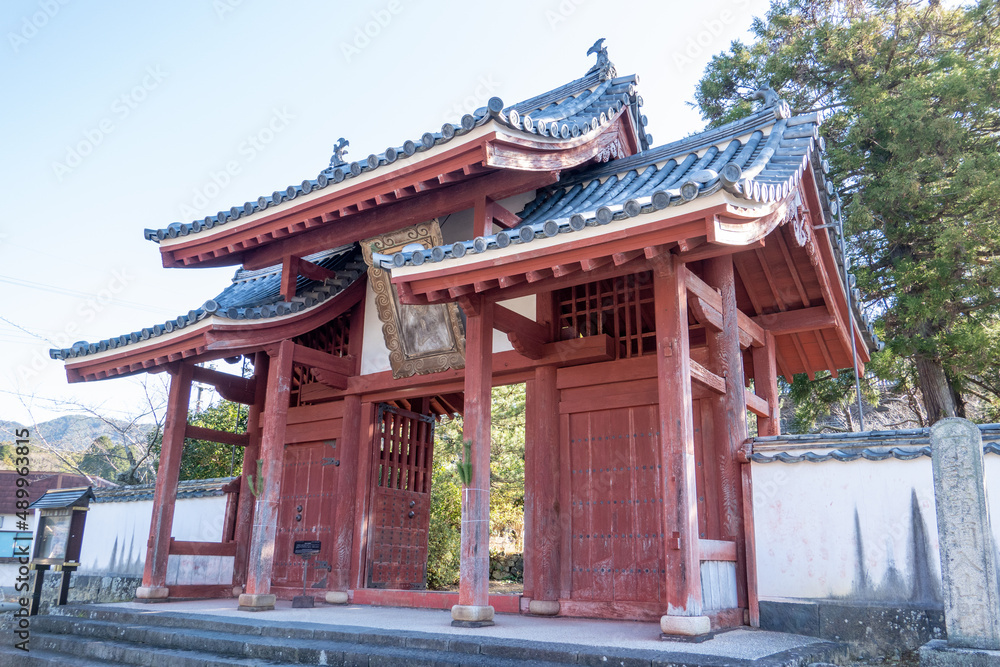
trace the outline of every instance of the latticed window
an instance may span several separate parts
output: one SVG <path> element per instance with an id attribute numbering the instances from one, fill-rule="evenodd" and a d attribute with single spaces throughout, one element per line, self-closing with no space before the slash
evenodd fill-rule
<path id="1" fill-rule="evenodd" d="M 295 343 L 336 356 L 347 356 L 349 352 L 350 320 L 350 311 L 294 339 Z M 291 407 L 305 404 L 300 394 L 302 386 L 316 381 L 310 368 L 293 366 L 291 386 Z"/>
<path id="2" fill-rule="evenodd" d="M 620 359 L 652 354 L 656 351 L 653 283 L 650 271 L 578 285 L 556 291 L 556 298 L 559 315 L 560 339 L 567 339 L 607 334 L 616 341 L 616 358 Z"/>

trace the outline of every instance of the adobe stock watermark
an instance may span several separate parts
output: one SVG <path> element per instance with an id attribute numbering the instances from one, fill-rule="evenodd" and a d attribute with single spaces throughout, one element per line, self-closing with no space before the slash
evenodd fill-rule
<path id="1" fill-rule="evenodd" d="M 243 5 L 244 0 L 213 0 L 212 7 L 216 15 L 219 20 L 225 20 L 228 14 L 233 13 L 238 8 Z"/>
<path id="2" fill-rule="evenodd" d="M 31 40 L 39 34 L 70 0 L 40 0 L 37 4 L 39 9 L 28 16 L 22 17 L 21 23 L 16 32 L 10 30 L 7 34 L 8 41 L 15 54 Z"/>
<path id="3" fill-rule="evenodd" d="M 207 182 L 192 191 L 192 199 L 179 205 L 179 214 L 182 220 L 193 220 L 202 212 L 207 211 L 209 207 L 232 182 L 234 177 L 240 174 L 245 166 L 250 163 L 274 141 L 276 137 L 289 127 L 295 116 L 283 107 L 282 109 L 273 108 L 271 116 L 260 129 L 246 136 L 237 147 L 237 158 L 229 160 L 220 168 L 209 172 Z"/>
<path id="4" fill-rule="evenodd" d="M 168 75 L 160 65 L 147 67 L 140 82 L 114 99 L 110 106 L 110 114 L 104 117 L 93 126 L 84 130 L 80 140 L 66 147 L 63 159 L 52 163 L 53 171 L 59 182 L 78 168 L 89 155 L 111 134 L 144 102 L 148 99 L 149 95 L 161 85 Z"/>
<path id="5" fill-rule="evenodd" d="M 495 91 L 500 87 L 501 83 L 495 80 L 492 75 L 479 76 L 479 78 L 472 94 L 453 104 L 442 116 L 442 122 L 457 123 L 463 115 L 472 113 L 477 109 L 485 106 L 491 97 L 495 96 Z"/>
<path id="6" fill-rule="evenodd" d="M 544 14 L 551 30 L 555 30 L 562 24 L 569 20 L 577 10 L 587 0 L 562 0 L 553 8 L 547 9 Z"/>
<path id="7" fill-rule="evenodd" d="M 404 9 L 401 0 L 390 0 L 384 8 L 376 10 L 370 12 L 371 19 L 360 25 L 355 27 L 354 33 L 350 42 L 342 41 L 339 47 L 347 63 L 351 62 L 353 58 L 360 55 L 372 42 L 376 38 L 387 28 L 396 16 Z"/>
<path id="8" fill-rule="evenodd" d="M 746 12 L 735 11 L 731 8 L 737 7 L 747 10 L 750 0 L 730 0 L 727 7 L 722 9 L 715 18 L 702 21 L 700 25 L 696 24 L 687 31 L 688 35 L 687 40 L 672 53 L 672 63 L 679 72 L 693 66 L 702 69 L 708 53 L 722 37 L 725 28 L 742 17 Z"/>
<path id="9" fill-rule="evenodd" d="M 104 287 L 88 298 L 81 300 L 73 312 L 76 316 L 67 322 L 52 338 L 50 342 L 59 348 L 71 348 L 83 325 L 91 323 L 115 301 L 116 297 L 126 290 L 134 279 L 127 268 L 112 269 L 110 278 Z M 16 372 L 19 381 L 25 381 L 36 377 L 47 368 L 51 361 L 47 354 L 37 347 L 32 350 L 31 359 L 19 365 Z"/>

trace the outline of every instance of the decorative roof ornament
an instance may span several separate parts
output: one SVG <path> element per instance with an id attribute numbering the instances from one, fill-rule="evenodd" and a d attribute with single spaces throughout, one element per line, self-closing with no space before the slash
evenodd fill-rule
<path id="1" fill-rule="evenodd" d="M 587 73 L 588 75 L 595 72 L 599 72 L 599 77 L 602 82 L 617 76 L 616 69 L 609 59 L 607 47 L 603 45 L 605 38 L 601 37 L 587 50 L 587 55 L 597 54 L 597 62 Z"/>
<path id="2" fill-rule="evenodd" d="M 342 137 L 338 139 L 338 140 L 333 150 L 334 150 L 329 167 L 331 168 L 343 166 L 349 164 L 344 160 L 343 156 L 349 152 L 347 148 L 349 145 L 349 141 Z"/>
<path id="3" fill-rule="evenodd" d="M 774 108 L 775 117 L 780 119 L 792 117 L 789 105 L 779 97 L 778 93 L 771 87 L 766 85 L 756 90 L 752 95 L 750 99 L 763 100 L 762 108 Z"/>

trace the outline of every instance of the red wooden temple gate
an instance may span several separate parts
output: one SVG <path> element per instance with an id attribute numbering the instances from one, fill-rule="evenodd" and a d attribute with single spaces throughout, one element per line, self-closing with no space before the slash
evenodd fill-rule
<path id="1" fill-rule="evenodd" d="M 583 78 L 511 107 L 494 98 L 486 109 L 360 162 L 344 162 L 341 146 L 320 176 L 198 221 L 146 232 L 159 245 L 165 267 L 240 266 L 231 286 L 197 310 L 141 331 L 53 352 L 74 382 L 165 370 L 172 378 L 141 600 L 214 595 L 235 586 L 243 610 L 267 609 L 302 590 L 302 561 L 291 553 L 298 539 L 322 542 L 305 583 L 334 603 L 356 600 L 451 606 L 455 624 L 492 624 L 499 599 L 489 596 L 490 390 L 500 384 L 527 382 L 525 469 L 525 579 L 523 596 L 509 611 L 658 620 L 664 632 L 691 634 L 756 620 L 752 485 L 747 460 L 748 410 L 762 436 L 779 431 L 777 377 L 850 367 L 854 342 L 863 365 L 877 340 L 854 320 L 831 227 L 837 213 L 822 167 L 819 112 L 792 117 L 784 102 L 771 102 L 741 121 L 656 148 L 645 134 L 634 77 L 618 77 L 606 57 Z M 228 544 L 184 543 L 183 552 L 233 559 L 233 580 L 194 588 L 167 584 L 173 510 L 181 452 L 189 436 L 245 447 L 234 535 Z M 434 418 L 464 413 L 467 479 L 463 485 L 460 593 L 424 593 Z M 214 385 L 222 397 L 251 406 L 246 433 L 224 433 L 185 425 L 194 380 Z M 200 364 L 243 357 L 253 360 L 254 376 L 242 379 Z"/>

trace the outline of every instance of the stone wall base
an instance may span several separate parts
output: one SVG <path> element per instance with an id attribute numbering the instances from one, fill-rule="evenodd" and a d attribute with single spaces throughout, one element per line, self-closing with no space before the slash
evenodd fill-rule
<path id="1" fill-rule="evenodd" d="M 891 654 L 895 651 L 915 651 L 931 640 L 942 639 L 946 636 L 943 608 L 940 606 L 877 602 L 850 602 L 839 600 L 824 600 L 786 599 L 786 600 L 760 600 L 760 624 L 762 629 L 805 635 L 846 643 L 850 646 L 852 654 L 859 657 L 873 657 Z"/>
<path id="2" fill-rule="evenodd" d="M 945 640 L 933 640 L 920 648 L 919 654 L 921 667 L 1000 667 L 1000 651 L 951 647 L 950 648 Z"/>
<path id="3" fill-rule="evenodd" d="M 133 601 L 136 589 L 142 585 L 142 577 L 107 575 L 91 575 L 74 573 L 71 577 L 67 603 L 107 603 Z M 40 610 L 43 614 L 56 602 L 61 582 L 61 572 L 48 571 L 43 581 L 43 588 Z"/>

